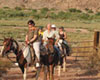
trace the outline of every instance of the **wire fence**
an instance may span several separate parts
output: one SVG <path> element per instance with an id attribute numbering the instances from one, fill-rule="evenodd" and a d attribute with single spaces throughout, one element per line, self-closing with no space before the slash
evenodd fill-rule
<path id="1" fill-rule="evenodd" d="M 93 40 L 87 40 L 83 41 L 78 41 L 68 42 L 68 46 L 69 44 L 71 51 L 71 55 L 72 53 L 75 58 L 75 60 L 78 60 L 79 55 L 80 56 L 84 56 L 84 54 L 91 53 L 93 52 L 93 46 L 94 48 L 93 44 Z M 0 45 L 1 47 L 3 43 L 3 39 L 0 39 Z M 24 41 L 22 40 L 16 40 L 20 43 L 24 43 Z"/>

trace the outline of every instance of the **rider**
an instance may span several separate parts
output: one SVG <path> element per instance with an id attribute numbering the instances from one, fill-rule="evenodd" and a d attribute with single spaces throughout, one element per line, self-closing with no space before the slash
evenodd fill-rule
<path id="1" fill-rule="evenodd" d="M 59 37 L 60 35 L 58 43 L 59 47 L 61 47 L 60 42 L 61 43 L 64 43 L 68 52 L 68 57 L 69 55 L 69 48 L 68 44 L 66 40 L 67 36 L 66 32 L 64 31 L 64 27 L 60 27 L 59 30 Z M 61 49 L 63 48 L 60 48 L 60 50 Z"/>
<path id="2" fill-rule="evenodd" d="M 41 40 L 42 41 L 43 35 L 43 29 L 44 28 L 40 27 L 38 33 Z M 41 43 L 42 43 L 42 42 L 41 42 Z"/>
<path id="3" fill-rule="evenodd" d="M 53 30 L 55 35 L 55 39 L 58 40 L 59 38 L 59 34 L 57 30 L 56 29 L 56 25 L 54 24 L 52 25 L 51 26 L 52 30 Z M 57 41 L 56 40 L 56 42 L 57 42 Z"/>
<path id="4" fill-rule="evenodd" d="M 46 46 L 48 39 L 49 38 L 53 38 L 57 40 L 55 42 L 56 44 L 59 38 L 59 35 L 54 33 L 56 32 L 53 30 L 52 31 L 52 27 L 51 24 L 49 24 L 48 23 L 47 28 L 46 32 L 45 30 L 43 34 L 44 46 Z M 54 48 L 57 50 L 59 57 L 60 60 L 60 51 L 54 44 Z"/>
<path id="5" fill-rule="evenodd" d="M 54 38 L 54 31 L 52 31 L 51 24 L 48 24 L 46 28 L 47 30 L 44 31 L 43 36 L 44 46 L 47 44 L 48 38 Z"/>
<path id="6" fill-rule="evenodd" d="M 65 41 L 67 37 L 65 30 L 64 32 L 64 27 L 61 27 L 59 28 L 59 32 L 60 40 L 61 38 L 66 45 L 68 43 Z"/>
<path id="7" fill-rule="evenodd" d="M 36 67 L 40 67 L 40 42 L 41 42 L 39 38 L 38 30 L 35 26 L 35 22 L 33 20 L 29 20 L 28 23 L 28 27 L 29 29 L 27 34 L 26 37 L 25 42 L 26 40 L 26 44 L 32 44 L 33 48 L 34 48 L 35 54 L 37 58 L 38 62 L 37 60 Z"/>

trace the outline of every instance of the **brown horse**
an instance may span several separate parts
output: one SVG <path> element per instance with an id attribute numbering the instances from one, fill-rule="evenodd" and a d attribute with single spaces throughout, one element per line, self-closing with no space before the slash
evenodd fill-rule
<path id="1" fill-rule="evenodd" d="M 18 44 L 14 39 L 10 38 L 5 38 L 3 44 L 2 51 L 1 49 L 2 57 L 6 56 L 4 55 L 9 55 L 7 54 L 11 52 L 9 51 L 13 51 L 14 54 L 15 52 L 16 58 L 17 63 L 18 61 L 18 66 L 19 66 L 23 74 L 23 79 L 26 80 L 26 73 L 28 65 L 28 63 L 26 59 L 25 57 L 24 59 L 23 51 L 20 49 Z"/>
<path id="2" fill-rule="evenodd" d="M 49 80 L 54 80 L 54 74 L 53 76 L 54 72 L 54 67 L 58 64 L 59 58 L 58 52 L 54 47 L 54 41 L 56 41 L 52 38 L 48 38 L 47 45 L 45 46 L 46 48 L 46 54 L 44 55 L 41 54 L 41 63 L 44 64 L 44 65 L 46 69 L 44 70 L 48 69 L 49 73 Z M 45 71 L 45 76 L 44 80 L 47 80 L 47 71 Z"/>

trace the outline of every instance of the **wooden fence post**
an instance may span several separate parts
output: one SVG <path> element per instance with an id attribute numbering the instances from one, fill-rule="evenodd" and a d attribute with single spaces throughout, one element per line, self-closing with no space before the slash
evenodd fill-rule
<path id="1" fill-rule="evenodd" d="M 100 45 L 100 31 L 95 31 L 94 34 L 94 48 L 98 53 L 98 48 Z"/>

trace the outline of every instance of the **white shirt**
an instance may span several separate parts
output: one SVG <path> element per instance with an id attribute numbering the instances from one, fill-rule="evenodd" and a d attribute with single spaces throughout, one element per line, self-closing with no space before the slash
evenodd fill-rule
<path id="1" fill-rule="evenodd" d="M 48 40 L 48 38 L 54 38 L 55 34 L 55 32 L 51 30 L 49 33 L 47 29 L 45 32 L 44 30 L 43 36 L 43 40 Z"/>

